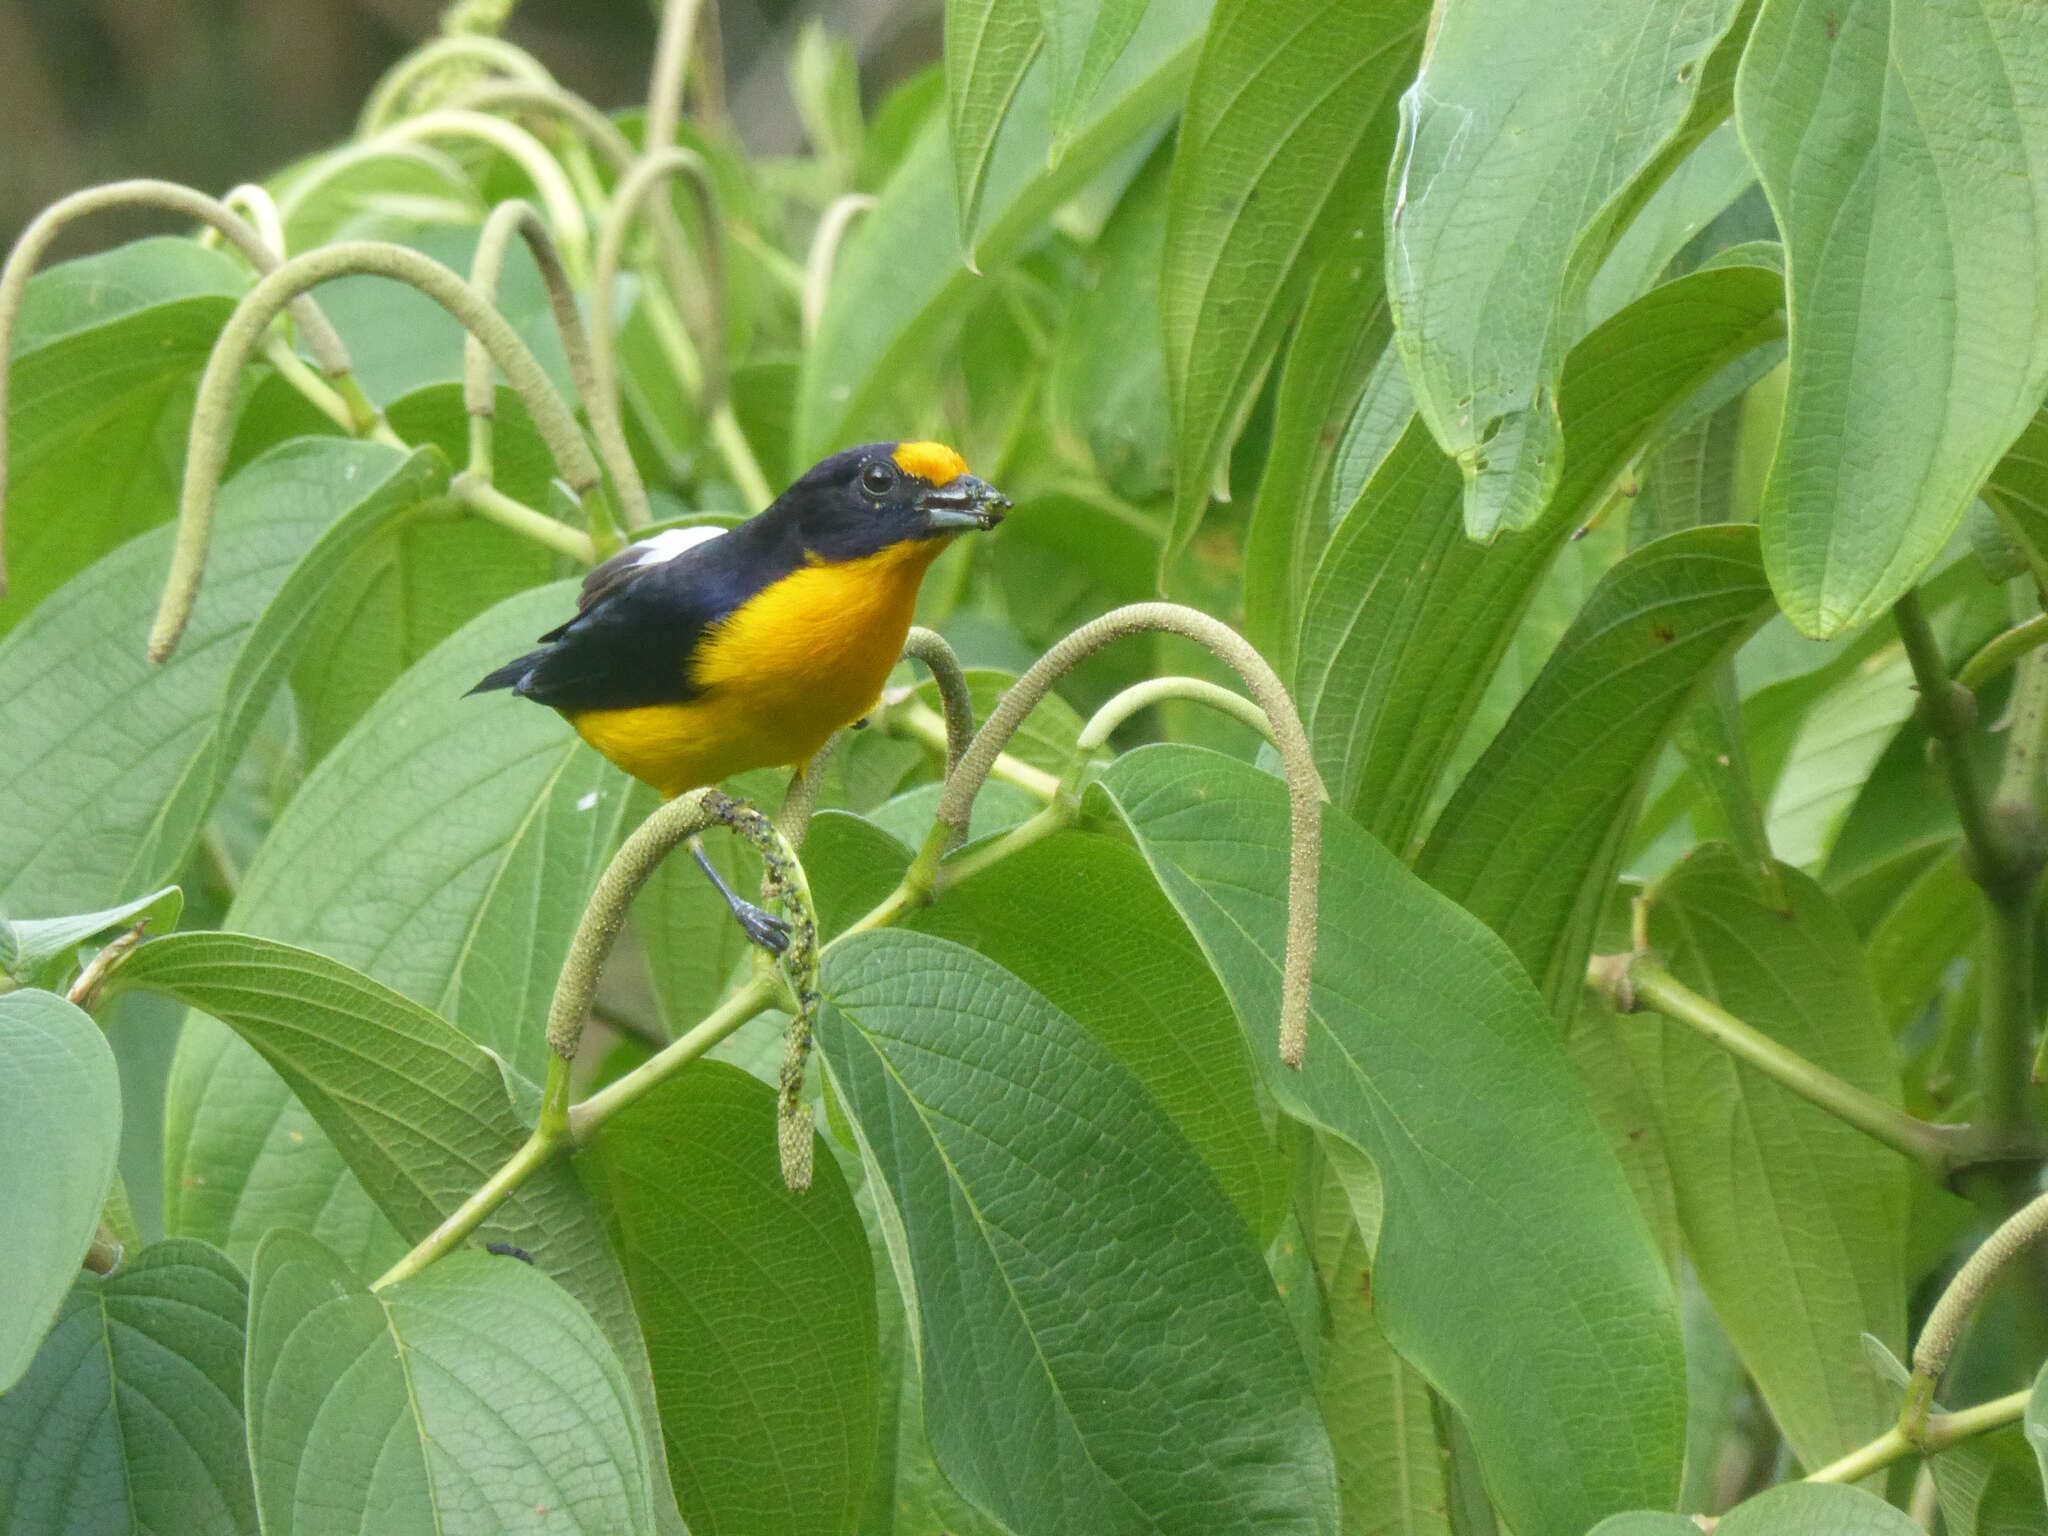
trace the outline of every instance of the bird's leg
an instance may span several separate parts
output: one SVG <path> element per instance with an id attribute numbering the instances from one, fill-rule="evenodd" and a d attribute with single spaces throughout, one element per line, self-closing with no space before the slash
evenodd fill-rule
<path id="1" fill-rule="evenodd" d="M 728 905 L 734 917 L 751 942 L 777 956 L 781 955 L 790 942 L 790 929 L 787 923 L 737 895 L 720 875 L 709 859 L 698 835 L 687 838 L 689 849 L 699 866 Z"/>

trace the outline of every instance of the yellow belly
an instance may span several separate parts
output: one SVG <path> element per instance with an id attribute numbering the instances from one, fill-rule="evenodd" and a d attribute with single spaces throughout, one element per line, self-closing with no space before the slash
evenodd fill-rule
<path id="1" fill-rule="evenodd" d="M 948 540 L 935 539 L 897 545 L 861 560 L 803 567 L 750 600 L 707 633 L 690 660 L 689 681 L 702 692 L 690 702 L 582 712 L 568 716 L 582 738 L 623 770 L 671 797 L 756 767 L 803 764 L 836 731 L 872 710 L 901 651 L 923 574 Z"/>

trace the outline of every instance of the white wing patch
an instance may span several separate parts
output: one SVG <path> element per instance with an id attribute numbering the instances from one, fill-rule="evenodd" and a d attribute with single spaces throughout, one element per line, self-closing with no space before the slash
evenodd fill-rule
<path id="1" fill-rule="evenodd" d="M 675 558 L 687 550 L 722 535 L 726 530 L 716 526 L 693 527 L 665 530 L 634 546 L 640 553 L 631 565 L 637 569 L 665 562 Z"/>

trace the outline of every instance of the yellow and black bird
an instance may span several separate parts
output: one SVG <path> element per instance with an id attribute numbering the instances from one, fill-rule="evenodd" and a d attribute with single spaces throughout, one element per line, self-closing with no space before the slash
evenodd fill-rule
<path id="1" fill-rule="evenodd" d="M 751 768 L 805 764 L 834 732 L 871 712 L 902 649 L 923 574 L 961 532 L 994 527 L 1010 504 L 942 443 L 875 443 L 829 456 L 802 476 L 766 510 L 729 531 L 672 530 L 632 545 L 593 568 L 582 586 L 576 617 L 544 635 L 541 647 L 489 673 L 471 692 L 504 689 L 557 709 L 591 746 L 622 769 L 670 798 Z M 693 845 L 693 850 L 752 938 L 778 950 L 787 937 L 780 923 L 732 894 Z"/>

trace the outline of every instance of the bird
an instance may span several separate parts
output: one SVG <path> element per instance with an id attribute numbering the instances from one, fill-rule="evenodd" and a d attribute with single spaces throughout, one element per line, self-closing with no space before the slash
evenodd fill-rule
<path id="1" fill-rule="evenodd" d="M 906 639 L 923 574 L 957 536 L 996 527 L 1011 504 L 947 445 L 929 441 L 875 442 L 833 454 L 806 471 L 763 511 L 729 530 L 670 529 L 628 546 L 592 568 L 581 586 L 575 616 L 539 637 L 541 645 L 488 673 L 468 694 L 502 691 L 556 709 L 591 748 L 668 799 L 757 767 L 803 767 L 834 733 L 871 713 Z M 778 954 L 788 941 L 787 926 L 729 890 L 694 839 L 692 852 L 752 940 Z"/>

